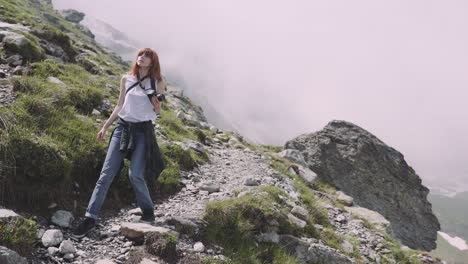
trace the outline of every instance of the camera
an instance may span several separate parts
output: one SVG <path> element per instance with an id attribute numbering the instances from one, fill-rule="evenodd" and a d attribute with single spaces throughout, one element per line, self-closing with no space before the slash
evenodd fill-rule
<path id="1" fill-rule="evenodd" d="M 146 92 L 146 93 L 149 99 L 151 100 L 153 96 L 156 96 L 158 100 L 158 101 L 162 101 L 165 100 L 165 96 L 166 95 L 157 93 L 153 90 L 151 89 L 147 91 Z"/>

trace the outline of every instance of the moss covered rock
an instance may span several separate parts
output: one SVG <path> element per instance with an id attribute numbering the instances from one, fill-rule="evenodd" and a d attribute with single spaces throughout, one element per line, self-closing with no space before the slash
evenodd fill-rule
<path id="1" fill-rule="evenodd" d="M 9 248 L 17 252 L 23 256 L 28 256 L 32 251 L 36 242 L 37 226 L 35 222 L 26 218 L 22 217 L 16 217 L 12 219 L 0 219 L 0 244 Z"/>
<path id="2" fill-rule="evenodd" d="M 31 36 L 26 33 L 19 33 L 8 31 L 0 31 L 0 38 L 4 44 L 4 47 L 8 54 L 18 54 L 22 56 L 26 60 L 33 61 L 37 61 L 45 58 L 45 54 L 43 49 L 38 45 L 36 40 Z"/>

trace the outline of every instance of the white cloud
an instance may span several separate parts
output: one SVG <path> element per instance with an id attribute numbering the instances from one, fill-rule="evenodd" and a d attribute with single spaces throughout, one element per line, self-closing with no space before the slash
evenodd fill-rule
<path id="1" fill-rule="evenodd" d="M 268 143 L 281 144 L 300 133 L 318 131 L 331 119 L 344 119 L 361 126 L 404 154 L 407 161 L 424 180 L 432 180 L 438 184 L 449 184 L 468 179 L 468 111 L 466 104 L 468 97 L 468 39 L 465 33 L 468 29 L 467 3 L 463 1 L 347 1 L 310 1 L 306 0 L 286 1 L 221 1 L 217 0 L 181 1 L 142 0 L 124 1 L 101 0 L 97 1 L 85 0 L 76 1 L 54 0 L 58 8 L 75 8 L 109 23 L 159 51 L 164 71 L 182 79 L 190 93 L 206 100 L 244 135 Z"/>

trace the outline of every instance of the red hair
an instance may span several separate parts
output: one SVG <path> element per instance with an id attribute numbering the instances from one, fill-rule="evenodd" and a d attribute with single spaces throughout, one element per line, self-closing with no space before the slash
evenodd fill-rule
<path id="1" fill-rule="evenodd" d="M 148 72 L 149 72 L 150 77 L 151 77 L 159 81 L 161 81 L 162 80 L 159 60 L 157 53 L 153 50 L 149 48 L 144 48 L 138 51 L 138 53 L 134 63 L 129 73 L 135 76 L 136 76 L 139 71 L 139 67 L 137 63 L 137 58 L 142 55 L 144 55 L 150 58 L 151 60 L 151 65 Z"/>

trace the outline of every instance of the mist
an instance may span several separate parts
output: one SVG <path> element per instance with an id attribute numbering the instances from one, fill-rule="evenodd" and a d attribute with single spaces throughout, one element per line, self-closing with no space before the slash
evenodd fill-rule
<path id="1" fill-rule="evenodd" d="M 216 125 L 235 129 L 248 138 L 258 143 L 281 145 L 300 134 L 314 132 L 321 129 L 333 119 L 350 121 L 374 134 L 388 145 L 403 153 L 407 162 L 414 168 L 425 184 L 448 188 L 461 188 L 468 190 L 468 167 L 468 110 L 466 104 L 468 97 L 468 34 L 468 3 L 464 1 L 433 1 L 427 0 L 399 1 L 312 1 L 308 0 L 286 1 L 207 1 L 181 1 L 141 0 L 126 1 L 54 0 L 56 9 L 73 8 L 110 24 L 144 45 L 155 49 L 159 54 L 163 73 L 174 83 L 181 86 L 203 107 L 210 122 Z"/>

